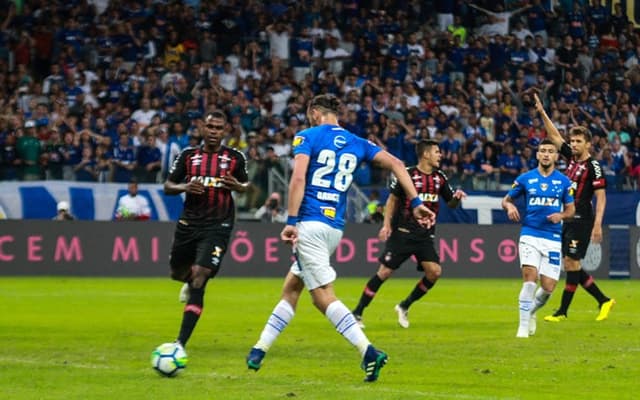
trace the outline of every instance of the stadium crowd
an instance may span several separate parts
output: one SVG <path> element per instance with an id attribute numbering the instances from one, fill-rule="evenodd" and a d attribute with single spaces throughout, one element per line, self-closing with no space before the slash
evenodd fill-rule
<path id="1" fill-rule="evenodd" d="M 221 108 L 230 116 L 226 144 L 242 150 L 247 155 L 250 178 L 256 189 L 246 208 L 258 208 L 267 196 L 266 177 L 270 168 L 287 169 L 293 135 L 306 125 L 306 102 L 315 94 L 334 93 L 344 101 L 341 123 L 357 135 L 368 138 L 411 165 L 417 163 L 413 145 L 423 137 L 438 140 L 445 155 L 442 167 L 453 185 L 469 190 L 505 189 L 520 173 L 536 166 L 535 152 L 545 133 L 531 94 L 538 93 L 562 134 L 574 124 L 585 124 L 593 134 L 592 150 L 607 175 L 610 190 L 637 189 L 640 176 L 640 117 L 640 34 L 618 3 L 612 12 L 597 1 L 560 0 L 552 7 L 549 1 L 461 1 L 321 0 L 273 2 L 256 0 L 124 1 L 47 1 L 15 2 L 4 0 L 0 15 L 0 180 L 30 180 L 53 179 L 107 182 L 163 182 L 173 159 L 186 147 L 200 142 L 203 114 Z M 357 168 L 356 183 L 364 186 L 386 182 L 384 172 L 364 165 Z"/>

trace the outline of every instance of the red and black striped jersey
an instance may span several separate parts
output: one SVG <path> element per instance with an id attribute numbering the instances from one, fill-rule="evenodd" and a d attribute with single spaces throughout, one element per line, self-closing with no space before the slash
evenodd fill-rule
<path id="1" fill-rule="evenodd" d="M 572 186 L 576 210 L 574 219 L 581 219 L 588 220 L 594 218 L 594 213 L 592 201 L 595 190 L 606 188 L 606 180 L 602 169 L 598 161 L 592 157 L 582 161 L 577 161 L 573 158 L 571 148 L 567 143 L 563 143 L 559 152 L 569 160 L 569 164 L 565 172 L 566 176 L 572 181 Z"/>
<path id="2" fill-rule="evenodd" d="M 434 170 L 431 174 L 426 174 L 420 171 L 417 166 L 407 167 L 407 171 L 419 196 L 422 200 L 424 205 L 437 215 L 439 210 L 440 205 L 439 201 L 441 196 L 446 203 L 453 199 L 453 191 L 444 172 L 440 170 Z M 436 231 L 434 226 L 427 230 L 419 224 L 413 215 L 413 211 L 410 204 L 411 199 L 407 197 L 403 189 L 395 178 L 390 185 L 390 190 L 399 200 L 399 205 L 392 218 L 391 223 L 394 230 L 400 228 L 416 234 L 432 234 Z"/>
<path id="3" fill-rule="evenodd" d="M 204 146 L 185 148 L 174 162 L 169 172 L 168 180 L 177 183 L 189 182 L 195 180 L 199 180 L 205 185 L 205 194 L 197 195 L 186 193 L 183 212 L 180 218 L 191 224 L 228 223 L 232 225 L 235 219 L 235 206 L 231 190 L 223 187 L 219 178 L 228 175 L 233 175 L 240 182 L 245 184 L 248 180 L 246 161 L 244 154 L 233 148 L 223 146 L 215 153 L 204 152 Z"/>

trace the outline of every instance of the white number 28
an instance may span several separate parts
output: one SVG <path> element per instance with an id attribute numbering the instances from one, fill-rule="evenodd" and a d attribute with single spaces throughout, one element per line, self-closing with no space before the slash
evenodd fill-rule
<path id="1" fill-rule="evenodd" d="M 353 173 L 357 166 L 357 159 L 355 155 L 350 153 L 341 154 L 336 165 L 336 153 L 332 150 L 325 149 L 318 154 L 317 162 L 323 165 L 313 173 L 311 184 L 318 187 L 327 188 L 331 187 L 332 183 L 335 189 L 342 192 L 346 191 L 349 187 L 353 179 Z M 334 174 L 335 171 L 333 182 L 326 178 L 330 175 Z"/>

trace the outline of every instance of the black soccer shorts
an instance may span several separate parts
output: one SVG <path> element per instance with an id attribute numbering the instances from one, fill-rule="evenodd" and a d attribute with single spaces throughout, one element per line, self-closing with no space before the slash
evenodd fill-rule
<path id="1" fill-rule="evenodd" d="M 575 260 L 582 260 L 585 256 L 590 242 L 591 234 L 593 227 L 593 223 L 589 222 L 581 222 L 579 223 L 573 222 L 563 224 L 562 241 L 562 255 Z"/>
<path id="2" fill-rule="evenodd" d="M 231 227 L 192 225 L 188 225 L 182 221 L 178 221 L 176 228 L 170 258 L 170 266 L 173 271 L 185 271 L 191 268 L 192 264 L 210 268 L 215 271 L 218 270 L 226 253 L 232 229 Z"/>
<path id="3" fill-rule="evenodd" d="M 385 266 L 394 270 L 398 269 L 402 264 L 406 260 L 413 255 L 416 257 L 419 266 L 421 262 L 432 262 L 439 263 L 439 256 L 435 248 L 433 235 L 425 236 L 417 236 L 412 233 L 405 233 L 396 230 L 390 236 L 386 243 L 384 251 L 379 258 L 379 262 Z"/>

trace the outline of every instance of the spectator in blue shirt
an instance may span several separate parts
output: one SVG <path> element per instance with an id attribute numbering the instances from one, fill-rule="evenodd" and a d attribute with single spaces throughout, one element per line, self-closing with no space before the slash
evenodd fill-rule
<path id="1" fill-rule="evenodd" d="M 120 133 L 119 140 L 115 147 L 114 146 L 112 163 L 113 169 L 113 182 L 118 182 L 122 183 L 129 182 L 133 176 L 133 172 L 136 167 L 136 159 L 135 150 L 132 145 L 129 144 L 130 140 L 128 133 L 124 131 Z"/>
<path id="2" fill-rule="evenodd" d="M 137 153 L 138 181 L 145 183 L 156 183 L 158 180 L 158 174 L 161 168 L 162 157 L 161 150 L 156 145 L 156 139 L 154 134 L 146 132 L 145 143 L 139 147 Z"/>
<path id="3" fill-rule="evenodd" d="M 516 177 L 521 173 L 523 168 L 521 159 L 519 155 L 515 154 L 513 146 L 509 142 L 504 146 L 502 154 L 498 158 L 498 167 L 500 171 L 500 179 L 499 181 L 501 190 L 508 190 L 510 186 L 515 180 Z"/>

